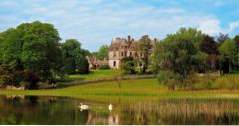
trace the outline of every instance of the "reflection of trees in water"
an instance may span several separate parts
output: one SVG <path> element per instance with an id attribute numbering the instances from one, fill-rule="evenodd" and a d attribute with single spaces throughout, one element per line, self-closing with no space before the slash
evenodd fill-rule
<path id="1" fill-rule="evenodd" d="M 88 116 L 87 123 L 85 124 L 90 125 L 109 125 L 107 124 L 111 125 L 115 125 L 119 124 L 119 115 L 116 113 L 111 113 L 107 111 L 108 112 L 101 112 L 89 111 Z"/>
<path id="2" fill-rule="evenodd" d="M 104 112 L 100 111 L 94 111 L 94 109 L 87 110 L 81 111 L 78 108 L 79 103 L 83 101 L 65 98 L 51 97 L 38 97 L 32 96 L 28 97 L 24 96 L 18 97 L 20 96 L 10 96 L 8 97 L 0 97 L 0 107 L 5 109 L 0 109 L 0 124 L 118 124 L 119 120 L 118 121 L 118 116 L 112 113 L 110 114 L 107 108 L 107 105 L 104 104 L 105 108 Z M 102 104 L 93 104 L 97 106 L 102 106 Z"/>
<path id="3" fill-rule="evenodd" d="M 89 103 L 90 110 L 81 111 L 78 108 L 79 102 L 83 102 L 78 100 L 53 97 L 25 97 L 21 98 L 17 97 L 7 98 L 0 97 L 0 124 L 112 124 L 110 125 L 117 124 L 239 124 L 239 105 L 237 101 L 229 100 L 164 100 L 157 102 L 145 102 L 141 103 L 133 102 L 132 101 L 128 104 L 116 105 L 111 113 L 108 109 L 107 105 L 103 104 Z"/>
<path id="4" fill-rule="evenodd" d="M 30 97 L 18 98 L 20 97 L 11 98 L 1 97 L 0 99 L 1 103 L 1 107 L 4 107 L 4 109 L 0 109 L 0 124 L 85 124 L 87 120 L 88 112 L 81 112 L 75 108 L 75 100 L 69 99 L 68 100 L 62 99 L 57 99 L 50 97 Z M 4 103 L 1 102 L 4 101 Z"/>
<path id="5" fill-rule="evenodd" d="M 5 97 L 0 97 L 1 107 L 3 109 L 0 109 L 0 123 L 3 124 L 20 124 L 20 123 L 23 118 L 24 114 L 23 112 L 29 111 L 34 112 L 36 112 L 36 106 L 38 102 L 38 98 L 34 96 L 24 97 L 26 96 L 7 96 Z"/>
<path id="6" fill-rule="evenodd" d="M 173 102 L 167 101 L 163 101 L 159 103 L 147 103 L 131 104 L 122 106 L 121 113 L 122 113 L 120 118 L 122 122 L 119 123 L 124 124 L 239 124 L 239 105 L 235 103 L 227 101 L 210 101 L 200 102 L 184 101 L 179 101 Z"/>

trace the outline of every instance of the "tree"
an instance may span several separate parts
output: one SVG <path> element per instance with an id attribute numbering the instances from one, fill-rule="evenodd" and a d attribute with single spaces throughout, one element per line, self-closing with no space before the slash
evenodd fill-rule
<path id="1" fill-rule="evenodd" d="M 238 60 L 238 50 L 236 46 L 236 42 L 235 41 L 231 39 L 228 39 L 220 45 L 219 50 L 220 54 L 221 70 L 224 73 L 230 73 L 232 69 L 233 66 L 237 64 Z"/>
<path id="2" fill-rule="evenodd" d="M 184 80 L 187 79 L 188 75 L 194 72 L 194 71 L 198 71 L 199 61 L 203 60 L 205 55 L 201 54 L 200 55 L 199 47 L 198 45 L 202 42 L 203 38 L 202 34 L 201 32 L 191 28 L 187 29 L 183 28 L 174 34 L 169 35 L 163 40 L 159 43 L 157 45 L 155 50 L 154 51 L 155 58 L 154 59 L 159 65 L 159 73 L 163 71 L 168 71 L 173 74 L 170 75 L 174 76 L 172 75 L 177 75 L 176 80 L 182 82 L 177 84 L 183 84 Z"/>
<path id="3" fill-rule="evenodd" d="M 6 64 L 11 66 L 15 71 L 23 71 L 25 70 L 33 72 L 37 76 L 39 77 L 41 81 L 46 81 L 54 79 L 60 71 L 61 51 L 59 44 L 60 37 L 57 31 L 52 24 L 44 23 L 37 21 L 32 23 L 24 23 L 20 25 L 15 29 L 10 29 L 2 33 L 1 35 L 4 36 L 1 40 L 2 42 L 2 46 L 3 50 L 1 52 L 2 56 L 1 59 L 2 64 Z"/>
<path id="4" fill-rule="evenodd" d="M 14 73 L 14 70 L 8 65 L 0 65 L 0 86 L 3 87 L 8 85 L 12 85 L 12 86 L 16 84 L 15 81 L 16 81 Z"/>
<path id="5" fill-rule="evenodd" d="M 218 61 L 219 59 L 218 60 L 219 55 L 218 48 L 218 44 L 214 39 L 214 38 L 208 35 L 204 34 L 203 35 L 203 39 L 199 45 L 199 49 L 203 54 L 204 52 L 204 57 L 207 57 L 207 59 L 204 59 L 204 65 L 208 66 L 208 69 L 212 70 L 216 70 L 217 69 L 219 65 Z"/>
<path id="6" fill-rule="evenodd" d="M 40 76 L 41 80 L 44 81 L 52 80 L 57 72 L 59 71 L 60 67 L 61 55 L 61 51 L 59 42 L 60 38 L 58 32 L 54 27 L 53 25 L 39 22 L 38 21 L 30 24 L 23 24 L 19 26 L 18 27 L 20 33 L 24 33 L 23 38 L 22 36 L 23 42 L 22 47 L 21 58 L 24 68 L 35 73 L 39 76 Z"/>
<path id="7" fill-rule="evenodd" d="M 88 62 L 86 58 L 87 51 L 82 49 L 81 50 L 81 45 L 79 41 L 75 39 L 69 39 L 65 41 L 66 42 L 62 44 L 62 49 L 64 62 L 64 66 L 63 67 L 64 71 L 68 73 L 68 74 L 75 73 L 88 73 L 89 71 L 89 66 Z"/>
<path id="8" fill-rule="evenodd" d="M 204 34 L 203 36 L 203 40 L 201 42 L 199 46 L 200 51 L 201 51 L 210 55 L 212 54 L 216 55 L 218 54 L 218 50 L 217 49 L 218 45 L 214 39 L 214 38 L 208 35 Z"/>
<path id="9" fill-rule="evenodd" d="M 108 45 L 102 45 L 99 49 L 96 56 L 97 56 L 98 59 L 103 60 L 104 59 L 108 59 L 108 52 L 109 48 Z"/>
<path id="10" fill-rule="evenodd" d="M 219 45 L 219 46 L 228 39 L 229 39 L 228 34 L 219 33 L 218 37 L 217 38 L 217 42 Z"/>
<path id="11" fill-rule="evenodd" d="M 121 68 L 123 74 L 135 74 L 136 73 L 135 68 L 136 65 L 134 64 L 136 64 L 133 58 L 131 57 L 126 57 L 121 60 L 121 64 L 120 68 Z"/>
<path id="12" fill-rule="evenodd" d="M 239 35 L 236 35 L 233 40 L 236 42 L 237 48 L 239 48 Z"/>
<path id="13" fill-rule="evenodd" d="M 148 35 L 143 35 L 145 36 L 142 36 L 138 43 L 139 49 L 140 54 L 141 52 L 140 57 L 140 61 L 139 59 L 140 63 L 138 64 L 142 64 L 142 72 L 145 73 L 148 68 L 149 64 L 149 57 L 150 51 L 152 47 L 151 40 Z"/>

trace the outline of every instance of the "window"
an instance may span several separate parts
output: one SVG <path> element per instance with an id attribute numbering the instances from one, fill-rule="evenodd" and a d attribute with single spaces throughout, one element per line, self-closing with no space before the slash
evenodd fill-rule
<path id="1" fill-rule="evenodd" d="M 138 55 L 136 51 L 134 55 L 135 55 L 136 58 Z"/>
<path id="2" fill-rule="evenodd" d="M 140 56 L 143 57 L 143 53 L 141 51 Z"/>
<path id="3" fill-rule="evenodd" d="M 132 52 L 130 52 L 130 56 L 132 56 Z"/>
<path id="4" fill-rule="evenodd" d="M 116 61 L 113 61 L 113 65 L 115 68 L 116 64 Z"/>
<path id="5" fill-rule="evenodd" d="M 122 57 L 124 55 L 122 51 L 121 54 Z"/>

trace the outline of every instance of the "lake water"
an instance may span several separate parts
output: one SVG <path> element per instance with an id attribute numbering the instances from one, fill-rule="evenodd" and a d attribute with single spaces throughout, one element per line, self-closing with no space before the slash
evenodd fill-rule
<path id="1" fill-rule="evenodd" d="M 134 101 L 127 103 L 113 103 L 112 111 L 110 111 L 108 106 L 110 102 L 98 102 L 76 99 L 55 97 L 15 96 L 0 96 L 0 124 L 239 124 L 239 100 L 192 100 L 185 99 L 173 100 L 159 100 L 140 102 Z M 81 110 L 79 107 L 80 103 L 86 104 L 89 106 L 89 110 Z"/>

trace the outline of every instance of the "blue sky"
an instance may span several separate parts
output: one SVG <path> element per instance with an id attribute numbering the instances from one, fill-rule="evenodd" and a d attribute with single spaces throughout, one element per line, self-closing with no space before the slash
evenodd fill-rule
<path id="1" fill-rule="evenodd" d="M 62 39 L 76 38 L 81 42 L 83 47 L 92 51 L 96 51 L 101 44 L 110 44 L 113 37 L 126 37 L 127 35 L 131 35 L 137 39 L 141 36 L 147 34 L 154 38 L 163 39 L 167 34 L 175 32 L 179 27 L 194 27 L 199 29 L 206 33 L 215 36 L 220 32 L 227 33 L 232 36 L 239 33 L 239 0 L 0 0 L 0 31 L 3 31 L 10 27 L 15 27 L 19 24 L 25 22 L 31 22 L 37 20 L 54 24 L 58 30 Z"/>

